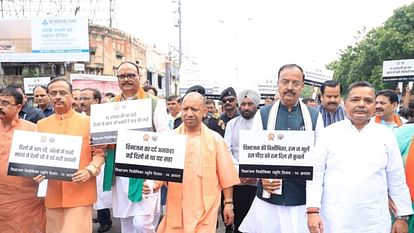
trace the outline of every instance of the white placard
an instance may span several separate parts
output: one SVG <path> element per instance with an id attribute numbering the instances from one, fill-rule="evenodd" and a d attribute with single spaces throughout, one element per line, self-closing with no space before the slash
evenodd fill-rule
<path id="1" fill-rule="evenodd" d="M 184 166 L 185 156 L 186 136 L 172 133 L 164 133 L 146 132 L 127 130 L 120 130 L 118 133 L 118 137 L 116 150 L 115 171 L 115 175 L 120 176 L 132 177 L 159 180 L 163 180 L 177 182 L 182 182 L 182 178 Z"/>
<path id="2" fill-rule="evenodd" d="M 334 72 L 330 70 L 320 68 L 306 67 L 305 71 L 304 69 L 305 79 L 304 81 L 306 85 L 307 84 L 319 87 L 320 86 L 326 81 L 334 79 L 333 78 L 333 76 Z"/>
<path id="3" fill-rule="evenodd" d="M 277 91 L 277 80 L 275 79 L 270 79 L 266 80 L 259 80 L 257 83 L 257 89 L 259 93 L 260 93 L 262 98 L 274 98 L 274 96 Z"/>
<path id="4" fill-rule="evenodd" d="M 240 130 L 239 157 L 239 177 L 260 178 L 312 180 L 313 169 L 310 160 L 313 152 L 314 142 L 314 131 L 286 131 L 280 130 L 276 131 L 260 130 Z"/>
<path id="5" fill-rule="evenodd" d="M 13 139 L 9 158 L 8 175 L 23 176 L 33 177 L 40 174 L 45 176 L 49 179 L 54 179 L 71 180 L 72 176 L 79 168 L 80 157 L 82 142 L 82 136 L 74 136 L 26 131 L 14 130 Z"/>
<path id="6" fill-rule="evenodd" d="M 152 105 L 150 97 L 145 99 L 141 99 L 128 101 L 114 102 L 102 104 L 96 104 L 91 106 L 91 112 L 90 119 L 91 121 L 90 128 L 92 144 L 115 144 L 118 130 L 129 129 L 149 131 L 152 127 Z"/>
<path id="7" fill-rule="evenodd" d="M 25 93 L 28 94 L 33 94 L 33 89 L 37 86 L 41 86 L 39 85 L 46 86 L 47 86 L 50 81 L 50 77 L 26 77 L 28 78 L 24 78 L 23 83 L 24 81 L 24 85 Z"/>
<path id="8" fill-rule="evenodd" d="M 384 61 L 383 64 L 383 81 L 414 81 L 414 59 L 408 59 L 406 60 L 396 60 Z"/>

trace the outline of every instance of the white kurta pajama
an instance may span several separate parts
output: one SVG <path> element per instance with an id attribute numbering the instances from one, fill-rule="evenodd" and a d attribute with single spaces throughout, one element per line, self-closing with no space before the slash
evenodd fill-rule
<path id="1" fill-rule="evenodd" d="M 160 214 L 160 191 L 152 194 L 144 195 L 141 201 L 137 202 L 131 202 L 128 198 L 129 182 L 129 178 L 125 177 L 117 177 L 115 179 L 115 183 L 112 190 L 113 216 L 121 219 L 121 228 L 123 233 L 153 233 L 158 223 Z M 169 131 L 165 101 L 161 100 L 158 100 L 153 115 L 153 122 L 156 132 L 165 132 Z M 154 181 L 145 181 L 149 183 Z"/>
<path id="2" fill-rule="evenodd" d="M 388 207 L 388 194 L 396 204 L 400 216 L 413 214 L 408 190 L 405 180 L 403 165 L 396 140 L 390 129 L 384 126 L 371 121 L 359 132 L 349 120 L 345 119 L 330 126 L 322 131 L 316 143 L 314 154 L 314 179 L 307 184 L 307 207 L 319 207 L 323 225 L 326 233 L 389 233 L 391 228 L 391 219 Z"/>
<path id="3" fill-rule="evenodd" d="M 112 208 L 112 192 L 110 191 L 103 191 L 103 180 L 104 176 L 102 171 L 104 171 L 105 164 L 104 163 L 101 167 L 101 172 L 96 176 L 97 194 L 97 201 L 95 202 L 93 206 L 95 210 L 99 210 L 108 208 Z"/>
<path id="4" fill-rule="evenodd" d="M 238 230 L 241 232 L 256 233 L 304 233 L 308 232 L 306 223 L 305 192 L 305 187 L 301 188 L 303 195 L 303 203 L 292 205 L 270 203 L 256 196 L 249 211 L 245 217 Z M 292 109 L 292 111 L 288 111 L 287 107 L 283 105 L 279 106 L 280 100 L 271 107 L 267 123 L 267 129 L 286 130 L 313 130 L 312 117 L 309 108 L 301 102 L 298 102 L 299 106 Z M 314 111 L 315 124 L 314 128 L 314 137 L 315 141 L 323 127 L 323 123 L 321 115 Z M 261 111 L 255 115 L 252 129 L 260 130 L 263 129 Z M 288 196 L 292 198 L 293 191 L 283 191 L 284 188 L 282 187 L 282 192 L 286 200 Z M 259 190 L 257 195 L 262 195 Z M 280 120 L 280 128 L 277 125 Z M 303 125 L 299 124 L 303 121 Z M 280 113 L 280 118 L 278 117 Z M 284 181 L 282 181 L 282 186 Z"/>

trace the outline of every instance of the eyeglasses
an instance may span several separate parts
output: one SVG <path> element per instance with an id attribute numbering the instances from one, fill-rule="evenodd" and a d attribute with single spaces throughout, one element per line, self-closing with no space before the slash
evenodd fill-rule
<path id="1" fill-rule="evenodd" d="M 16 106 L 18 104 L 13 104 L 8 101 L 4 100 L 2 100 L 1 99 L 0 104 L 2 107 L 7 108 L 12 106 Z"/>
<path id="2" fill-rule="evenodd" d="M 117 76 L 118 80 L 122 80 L 126 78 L 129 79 L 133 79 L 139 74 L 135 73 L 127 73 L 123 74 L 118 74 Z"/>
<path id="3" fill-rule="evenodd" d="M 280 84 L 283 86 L 287 86 L 291 83 L 293 84 L 291 85 L 295 88 L 297 88 L 301 86 L 302 84 L 302 82 L 293 80 L 291 81 L 286 79 L 282 79 L 281 81 L 280 79 Z"/>
<path id="4" fill-rule="evenodd" d="M 52 91 L 48 93 L 49 95 L 49 96 L 54 97 L 58 96 L 56 95 L 65 96 L 69 94 L 69 92 L 63 91 L 62 91 Z"/>
<path id="5" fill-rule="evenodd" d="M 224 104 L 228 103 L 226 102 L 232 103 L 237 99 L 233 98 L 226 98 L 228 99 L 223 99 L 222 102 Z"/>
<path id="6" fill-rule="evenodd" d="M 87 101 L 93 99 L 90 97 L 79 97 L 79 100 L 86 100 Z"/>

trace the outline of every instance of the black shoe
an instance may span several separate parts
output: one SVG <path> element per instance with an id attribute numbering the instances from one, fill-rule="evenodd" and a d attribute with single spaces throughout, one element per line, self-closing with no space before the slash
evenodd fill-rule
<path id="1" fill-rule="evenodd" d="M 92 221 L 94 223 L 98 223 L 99 222 L 97 218 L 93 218 Z"/>
<path id="2" fill-rule="evenodd" d="M 110 230 L 112 226 L 112 224 L 104 224 L 100 225 L 100 226 L 97 231 L 99 232 L 97 233 L 101 233 L 106 232 Z"/>

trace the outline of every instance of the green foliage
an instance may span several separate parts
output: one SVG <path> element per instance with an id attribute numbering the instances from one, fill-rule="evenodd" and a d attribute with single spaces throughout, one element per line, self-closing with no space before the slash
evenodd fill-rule
<path id="1" fill-rule="evenodd" d="M 39 69 L 33 68 L 25 68 L 24 70 L 23 68 L 22 75 L 24 77 L 38 77 L 40 76 L 39 71 Z"/>
<path id="2" fill-rule="evenodd" d="M 307 98 L 312 97 L 313 89 L 313 87 L 309 85 L 305 85 L 303 89 L 301 97 L 305 98 L 307 97 L 309 97 Z"/>
<path id="3" fill-rule="evenodd" d="M 394 15 L 389 18 L 382 26 L 373 29 L 366 34 L 363 39 L 357 42 L 353 46 L 349 46 L 345 49 L 340 51 L 341 54 L 339 59 L 327 65 L 328 68 L 334 71 L 334 78 L 342 83 L 344 91 L 353 82 L 363 80 L 370 82 L 378 90 L 386 88 L 394 88 L 397 83 L 386 83 L 382 82 L 382 69 L 383 61 L 387 60 L 414 59 L 414 2 L 410 5 L 404 6 L 394 11 Z"/>

